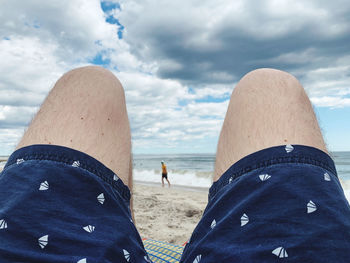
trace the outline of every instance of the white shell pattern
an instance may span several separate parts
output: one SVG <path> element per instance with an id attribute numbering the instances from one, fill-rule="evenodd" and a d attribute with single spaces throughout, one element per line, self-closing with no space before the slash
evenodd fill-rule
<path id="1" fill-rule="evenodd" d="M 241 226 L 242 226 L 246 225 L 249 221 L 249 217 L 244 213 L 241 218 Z"/>
<path id="2" fill-rule="evenodd" d="M 265 181 L 271 178 L 271 175 L 267 174 L 263 174 L 259 175 L 259 177 L 261 181 Z"/>
<path id="3" fill-rule="evenodd" d="M 193 263 L 199 263 L 201 259 L 201 255 L 199 255 L 194 259 Z"/>
<path id="4" fill-rule="evenodd" d="M 130 260 L 130 254 L 127 250 L 123 249 L 124 256 L 127 262 L 131 261 Z"/>
<path id="5" fill-rule="evenodd" d="M 17 165 L 22 163 L 26 160 L 22 159 L 17 159 L 16 162 Z"/>
<path id="6" fill-rule="evenodd" d="M 82 228 L 87 232 L 92 233 L 94 231 L 95 227 L 96 226 L 88 225 Z"/>
<path id="7" fill-rule="evenodd" d="M 214 219 L 211 224 L 211 229 L 213 229 L 216 225 L 216 220 Z"/>
<path id="8" fill-rule="evenodd" d="M 99 203 L 103 204 L 105 200 L 104 194 L 102 192 L 101 194 L 97 196 L 97 199 Z"/>
<path id="9" fill-rule="evenodd" d="M 49 183 L 46 181 L 45 181 L 41 183 L 39 189 L 40 191 L 44 191 L 49 189 Z"/>
<path id="10" fill-rule="evenodd" d="M 291 145 L 289 144 L 285 146 L 285 149 L 287 153 L 289 153 L 293 151 L 294 149 L 295 148 Z"/>
<path id="11" fill-rule="evenodd" d="M 80 166 L 80 162 L 78 161 L 74 161 L 72 164 L 73 167 L 79 167 Z"/>
<path id="12" fill-rule="evenodd" d="M 43 249 L 45 248 L 45 247 L 48 243 L 48 239 L 49 235 L 45 235 L 41 237 L 38 239 L 39 246 Z"/>
<path id="13" fill-rule="evenodd" d="M 314 202 L 310 200 L 307 205 L 307 213 L 311 213 L 316 211 L 317 209 L 317 207 Z"/>
<path id="14" fill-rule="evenodd" d="M 330 175 L 326 172 L 325 174 L 324 172 L 324 180 L 327 181 L 331 181 Z"/>
<path id="15" fill-rule="evenodd" d="M 284 249 L 286 248 L 280 247 L 277 248 L 272 251 L 272 255 L 273 254 L 280 258 L 284 258 L 288 257 L 287 251 Z"/>
<path id="16" fill-rule="evenodd" d="M 288 258 L 288 253 L 284 247 L 277 247 L 271 252 L 279 258 Z M 48 241 L 49 235 L 44 235 L 38 239 L 39 246 L 43 249 L 48 245 Z M 317 207 L 315 203 L 311 200 L 307 204 L 307 214 L 312 213 L 316 211 Z M 42 182 L 41 181 L 39 189 L 40 191 L 44 191 L 49 189 L 49 184 L 46 180 Z M 244 226 L 249 223 L 249 217 L 244 213 L 241 217 L 241 226 Z M 270 179 L 272 175 L 266 174 L 261 174 L 258 178 L 262 181 L 266 181 Z M 95 230 L 95 226 L 91 225 L 88 225 L 82 228 L 87 232 L 91 233 Z M 102 193 L 97 196 L 97 199 L 100 204 L 104 204 L 105 200 L 104 193 Z M 130 262 L 131 257 L 129 252 L 123 248 L 123 253 L 125 258 L 127 262 Z M 8 227 L 5 219 L 0 219 L 0 229 L 5 229 Z M 286 153 L 291 153 L 295 148 L 290 144 L 285 146 Z M 331 181 L 331 176 L 326 171 L 323 175 L 323 179 L 326 181 Z M 197 255 L 193 262 L 194 263 L 199 263 L 201 260 L 201 255 Z M 214 218 L 210 226 L 212 230 L 215 228 L 217 223 Z M 73 167 L 80 167 L 80 162 L 75 160 L 72 164 Z M 79 260 L 78 259 L 77 263 L 87 263 L 87 258 L 83 258 Z M 152 262 L 147 254 L 144 257 L 145 262 L 150 263 Z M 17 159 L 16 163 L 20 164 L 26 161 L 23 159 Z M 113 178 L 114 181 L 118 181 L 119 177 L 114 173 Z M 230 177 L 228 181 L 230 184 L 233 180 L 233 177 Z M 190 244 L 190 238 L 187 243 Z M 129 220 L 133 223 L 132 219 Z"/>
<path id="17" fill-rule="evenodd" d="M 0 229 L 6 229 L 7 227 L 7 222 L 3 219 L 1 219 L 0 222 Z"/>

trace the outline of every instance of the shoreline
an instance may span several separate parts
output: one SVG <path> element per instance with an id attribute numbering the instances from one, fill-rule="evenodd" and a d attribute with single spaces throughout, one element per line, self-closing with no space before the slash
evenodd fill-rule
<path id="1" fill-rule="evenodd" d="M 191 186 L 181 185 L 175 184 L 171 184 L 170 190 L 171 189 L 182 190 L 195 192 L 208 193 L 210 188 L 210 187 Z M 134 187 L 136 185 L 140 185 L 153 187 L 157 187 L 162 188 L 161 182 L 157 183 L 158 182 L 149 182 L 137 180 L 133 180 Z M 166 182 L 165 183 L 164 189 L 165 188 L 169 189 L 169 188 Z"/>

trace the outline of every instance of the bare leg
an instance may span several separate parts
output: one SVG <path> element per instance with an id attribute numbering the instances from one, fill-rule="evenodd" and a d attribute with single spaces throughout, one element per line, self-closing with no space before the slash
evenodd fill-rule
<path id="1" fill-rule="evenodd" d="M 65 146 L 87 153 L 101 162 L 116 173 L 125 184 L 132 188 L 131 161 L 131 144 L 129 123 L 126 108 L 123 87 L 115 76 L 107 70 L 100 67 L 94 67 L 90 66 L 72 70 L 61 77 L 54 86 L 35 117 L 17 147 L 18 148 L 34 144 L 51 144 Z"/>
<path id="2" fill-rule="evenodd" d="M 288 144 L 300 144 L 315 147 L 327 153 L 327 150 L 315 115 L 311 104 L 303 88 L 296 78 L 289 74 L 278 70 L 268 69 L 260 69 L 251 72 L 244 76 L 233 91 L 228 108 L 219 139 L 216 158 L 214 177 L 214 181 L 217 181 L 220 177 L 229 167 L 240 159 L 252 153 L 262 149 L 274 146 Z"/>
<path id="3" fill-rule="evenodd" d="M 164 177 L 162 177 L 161 181 L 162 179 L 162 187 L 164 187 Z"/>
<path id="4" fill-rule="evenodd" d="M 166 179 L 168 183 L 169 189 L 171 185 L 168 179 Z"/>

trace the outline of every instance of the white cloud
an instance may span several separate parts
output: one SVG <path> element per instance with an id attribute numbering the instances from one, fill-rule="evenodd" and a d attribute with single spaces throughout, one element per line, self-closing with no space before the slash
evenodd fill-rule
<path id="1" fill-rule="evenodd" d="M 11 153 L 21 137 L 22 133 L 23 135 L 24 128 L 21 129 L 17 128 L 13 128 L 9 129 L 5 128 L 1 128 L 0 131 L 0 142 L 1 148 L 0 156 L 3 155 L 5 155 Z"/>
<path id="2" fill-rule="evenodd" d="M 323 97 L 312 97 L 310 98 L 313 104 L 314 104 L 320 107 L 329 107 L 333 108 L 350 107 L 350 98 L 336 97 L 325 96 Z"/>
<path id="3" fill-rule="evenodd" d="M 38 94 L 46 94 L 47 92 L 53 84 L 53 79 L 57 79 L 69 66 L 55 55 L 55 52 L 58 48 L 57 44 L 53 43 L 48 43 L 42 42 L 38 37 L 25 37 L 16 35 L 11 37 L 9 40 L 4 39 L 0 40 L 0 55 L 2 59 L 0 62 L 0 70 L 2 74 L 0 81 L 1 89 L 9 89 L 14 92 L 23 91 L 35 92 Z"/>
<path id="4" fill-rule="evenodd" d="M 302 65 L 311 61 L 309 60 L 319 59 L 315 55 L 315 49 L 311 48 L 302 51 L 290 52 L 278 55 L 279 56 L 270 59 L 267 61 L 274 62 L 278 62 L 282 63 L 298 65 Z"/>
<path id="5" fill-rule="evenodd" d="M 4 106 L 0 105 L 0 155 L 9 154 L 14 148 L 19 141 L 27 125 L 31 120 L 37 110 L 37 107 L 19 106 Z"/>
<path id="6" fill-rule="evenodd" d="M 204 117 L 221 118 L 225 115 L 229 101 L 228 100 L 220 103 L 192 103 L 186 106 L 186 109 L 189 115 L 193 116 Z"/>
<path id="7" fill-rule="evenodd" d="M 222 120 L 226 111 L 227 105 L 227 101 L 222 103 L 195 103 L 194 100 L 205 97 L 209 95 L 220 98 L 227 95 L 230 91 L 228 87 L 220 85 L 205 87 L 198 90 L 198 93 L 189 93 L 187 86 L 181 85 L 178 81 L 161 79 L 153 75 L 121 72 L 116 74 L 120 79 L 125 89 L 127 105 L 131 124 L 133 140 L 133 144 L 136 149 L 158 145 L 162 145 L 166 148 L 176 147 L 180 142 L 187 141 L 192 141 L 206 137 L 214 137 L 218 135 Z M 186 106 L 179 106 L 179 100 L 188 100 L 189 104 Z"/>
<path id="8" fill-rule="evenodd" d="M 350 77 L 348 73 L 350 71 L 350 67 L 345 57 L 340 60 L 334 62 L 334 67 L 320 68 L 306 72 L 303 79 L 303 83 L 314 105 L 322 107 L 350 107 L 349 101 L 350 89 Z"/>
<path id="9" fill-rule="evenodd" d="M 198 99 L 205 98 L 209 96 L 213 98 L 224 98 L 229 97 L 235 85 L 234 83 L 230 84 L 215 84 L 203 85 L 199 88 L 195 90 L 195 94 L 191 94 L 191 98 L 196 99 Z"/>
<path id="10" fill-rule="evenodd" d="M 349 28 L 348 16 L 350 5 L 344 0 L 341 5 L 323 1 L 281 1 L 273 0 L 262 2 L 250 0 L 230 1 L 226 0 L 212 1 L 121 1 L 121 9 L 110 10 L 107 14 L 102 11 L 99 0 L 64 0 L 44 1 L 40 0 L 20 1 L 4 1 L 0 13 L 0 135 L 2 148 L 9 152 L 21 135 L 25 126 L 56 81 L 63 73 L 73 68 L 88 64 L 97 54 L 110 63 L 106 65 L 115 73 L 124 85 L 133 134 L 133 149 L 152 150 L 157 144 L 169 150 L 183 144 L 192 147 L 199 141 L 217 138 L 226 110 L 230 94 L 235 84 L 244 73 L 259 66 L 276 66 L 290 71 L 300 77 L 315 104 L 319 106 L 336 107 L 349 107 L 350 81 L 348 77 L 350 57 L 345 55 L 349 51 L 347 39 Z M 111 15 L 118 19 L 124 27 L 123 39 L 118 39 L 118 25 L 107 23 L 105 18 Z"/>
<path id="11" fill-rule="evenodd" d="M 343 3 L 343 10 L 338 10 L 335 3 L 312 1 L 272 0 L 263 2 L 251 0 L 227 1 L 229 0 L 211 1 L 162 1 L 151 0 L 145 1 L 137 0 L 127 1 L 121 1 L 122 11 L 115 14 L 126 27 L 126 38 L 137 47 L 151 49 L 150 55 L 156 52 L 157 45 L 154 41 L 163 36 L 176 36 L 178 41 L 183 45 L 184 49 L 191 48 L 210 50 L 221 48 L 227 36 L 238 31 L 257 39 L 276 38 L 296 32 L 304 28 L 312 27 L 313 33 L 326 38 L 349 32 L 348 22 L 338 15 L 349 9 L 349 5 Z"/>
<path id="12" fill-rule="evenodd" d="M 38 109 L 37 107 L 17 106 L 4 106 L 0 105 L 0 121 L 8 120 L 9 123 L 22 123 L 28 120 L 28 114 L 30 118 Z"/>
<path id="13" fill-rule="evenodd" d="M 57 48 L 57 44 L 44 42 L 36 37 L 14 35 L 7 39 L 0 40 L 0 70 L 1 74 L 0 81 L 0 130 L 2 130 L 1 151 L 8 153 L 10 148 L 14 148 L 23 132 L 24 128 L 30 121 L 39 106 L 44 99 L 48 92 L 53 86 L 55 81 L 63 72 L 67 70 L 68 65 L 57 58 L 54 53 Z"/>
<path id="14" fill-rule="evenodd" d="M 214 1 L 160 1 L 153 0 L 143 1 L 137 0 L 131 1 L 122 1 L 122 11 L 115 15 L 125 27 L 125 39 L 130 45 L 131 51 L 144 61 L 156 63 L 158 67 L 158 75 L 162 77 L 179 79 L 183 82 L 190 82 L 200 84 L 204 82 L 225 83 L 236 81 L 247 72 L 259 67 L 274 67 L 293 72 L 314 70 L 319 67 L 332 67 L 334 62 L 348 53 L 348 36 L 350 32 L 349 20 L 350 5 L 347 1 L 337 0 L 332 2 L 320 1 L 308 1 L 274 0 L 264 1 L 248 0 L 230 1 L 226 0 Z"/>
<path id="15" fill-rule="evenodd" d="M 17 1 L 15 0 L 2 3 L 2 12 L 1 21 L 4 25 L 0 32 L 2 36 L 10 37 L 14 35 L 29 36 L 37 36 L 41 42 L 53 42 L 59 46 L 60 50 L 56 50 L 62 58 L 69 60 L 88 55 L 95 46 L 95 42 L 110 37 L 111 31 L 116 31 L 113 25 L 105 23 L 103 10 L 101 10 L 99 1 L 68 0 L 58 1 L 42 1 L 38 0 L 24 1 Z"/>

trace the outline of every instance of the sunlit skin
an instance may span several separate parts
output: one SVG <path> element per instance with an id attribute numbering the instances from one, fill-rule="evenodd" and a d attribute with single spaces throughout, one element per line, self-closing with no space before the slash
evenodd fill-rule
<path id="1" fill-rule="evenodd" d="M 327 149 L 313 109 L 309 99 L 302 86 L 294 76 L 282 71 L 271 69 L 260 69 L 251 72 L 244 76 L 239 82 L 233 91 L 220 135 L 217 150 L 214 177 L 214 181 L 217 181 L 220 177 L 229 167 L 240 159 L 252 153 L 269 147 L 288 144 L 300 144 L 315 147 L 327 153 Z"/>
<path id="2" fill-rule="evenodd" d="M 72 70 L 62 76 L 57 82 L 54 87 L 50 92 L 19 143 L 15 149 L 34 144 L 49 144 L 65 146 L 81 151 L 88 154 L 104 164 L 109 168 L 132 190 L 131 136 L 129 122 L 126 107 L 123 87 L 117 78 L 109 71 L 101 67 L 93 66 L 89 66 Z"/>

